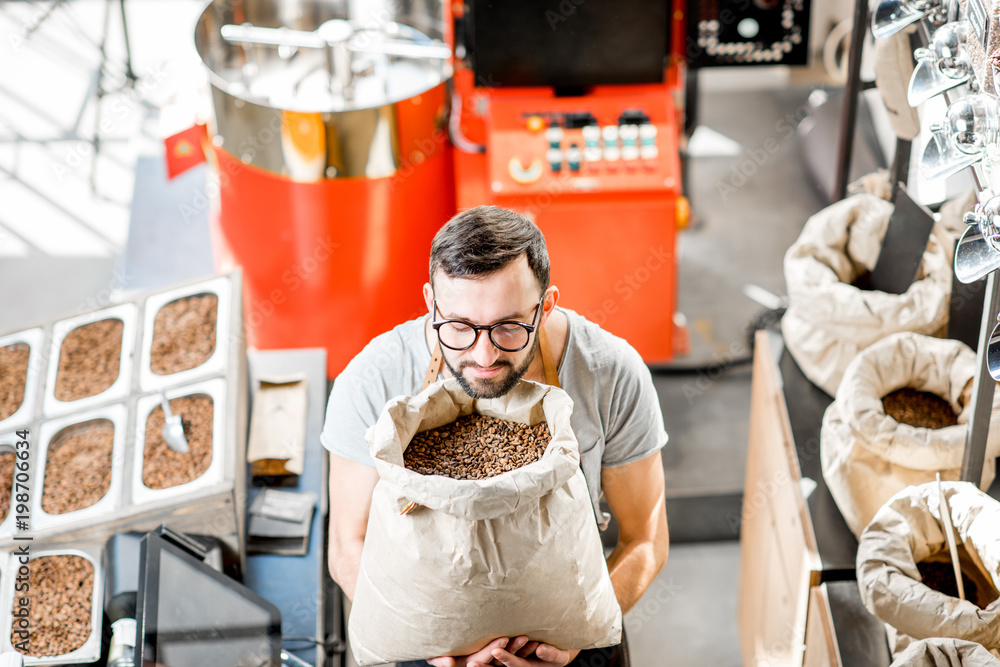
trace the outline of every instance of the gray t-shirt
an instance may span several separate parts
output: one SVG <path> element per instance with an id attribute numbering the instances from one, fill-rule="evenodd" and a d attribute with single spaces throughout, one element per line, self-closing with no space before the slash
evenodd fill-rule
<path id="1" fill-rule="evenodd" d="M 599 511 L 601 468 L 622 466 L 653 454 L 666 444 L 667 437 L 658 398 L 648 369 L 637 352 L 626 341 L 609 333 L 571 310 L 560 309 L 568 318 L 568 338 L 558 370 L 560 384 L 575 402 L 571 422 L 581 448 L 581 463 L 601 529 L 606 527 L 609 518 Z M 330 397 L 321 442 L 327 449 L 341 457 L 370 466 L 375 466 L 364 439 L 366 429 L 376 422 L 386 402 L 395 396 L 419 394 L 431 358 L 424 332 L 429 314 L 402 324 L 372 340 L 336 378 Z"/>

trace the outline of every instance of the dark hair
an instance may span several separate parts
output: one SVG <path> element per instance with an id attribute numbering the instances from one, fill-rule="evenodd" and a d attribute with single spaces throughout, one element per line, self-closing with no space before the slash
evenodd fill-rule
<path id="1" fill-rule="evenodd" d="M 540 230 L 531 220 L 513 211 L 493 206 L 479 206 L 459 213 L 446 223 L 435 236 L 432 243 L 429 268 L 431 283 L 438 268 L 451 278 L 462 277 L 483 277 L 502 269 L 523 254 L 536 278 L 543 292 L 548 288 L 550 279 L 550 265 L 544 237 Z"/>

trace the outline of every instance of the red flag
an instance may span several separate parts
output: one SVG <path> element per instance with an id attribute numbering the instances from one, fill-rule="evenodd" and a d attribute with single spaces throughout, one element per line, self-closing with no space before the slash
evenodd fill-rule
<path id="1" fill-rule="evenodd" d="M 204 144 L 207 140 L 207 130 L 205 124 L 197 124 L 178 133 L 164 139 L 165 153 L 168 178 L 171 179 L 206 160 Z"/>

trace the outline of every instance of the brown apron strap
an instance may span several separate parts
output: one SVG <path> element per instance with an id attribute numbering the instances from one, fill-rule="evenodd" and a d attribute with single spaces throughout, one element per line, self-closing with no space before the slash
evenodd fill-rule
<path id="1" fill-rule="evenodd" d="M 546 332 L 543 327 L 539 327 L 539 344 L 546 384 L 561 388 L 556 367 L 551 350 Z M 436 343 L 425 377 L 421 391 L 426 389 L 435 382 L 443 366 L 443 355 L 440 343 Z"/>
<path id="2" fill-rule="evenodd" d="M 440 343 L 436 343 L 425 376 L 421 391 L 426 389 L 435 382 L 439 374 L 443 364 L 443 354 L 441 348 Z"/>
<path id="3" fill-rule="evenodd" d="M 546 384 L 561 388 L 557 372 L 558 370 L 553 357 L 546 331 L 543 327 L 539 327 L 539 344 Z"/>

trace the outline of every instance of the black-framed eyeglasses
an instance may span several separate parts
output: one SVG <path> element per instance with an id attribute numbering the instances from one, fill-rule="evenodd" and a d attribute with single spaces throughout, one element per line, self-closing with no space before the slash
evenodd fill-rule
<path id="1" fill-rule="evenodd" d="M 463 351 L 471 348 L 477 343 L 480 332 L 487 331 L 490 342 L 499 349 L 506 352 L 516 352 L 525 348 L 529 343 L 531 334 L 536 328 L 545 298 L 544 292 L 530 324 L 513 321 L 503 321 L 490 325 L 476 325 L 463 320 L 448 320 L 431 322 L 441 345 L 454 351 Z M 438 311 L 435 298 L 433 304 L 433 316 L 437 317 Z"/>

